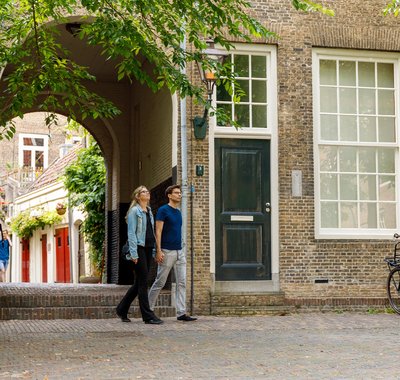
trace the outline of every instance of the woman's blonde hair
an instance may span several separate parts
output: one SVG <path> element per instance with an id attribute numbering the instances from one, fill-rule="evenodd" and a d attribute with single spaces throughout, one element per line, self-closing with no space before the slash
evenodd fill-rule
<path id="1" fill-rule="evenodd" d="M 128 214 L 131 208 L 138 204 L 138 201 L 140 193 L 144 190 L 142 189 L 147 189 L 147 187 L 143 185 L 141 185 L 135 189 L 132 193 L 131 198 L 132 200 L 126 215 L 125 219 L 127 220 Z"/>

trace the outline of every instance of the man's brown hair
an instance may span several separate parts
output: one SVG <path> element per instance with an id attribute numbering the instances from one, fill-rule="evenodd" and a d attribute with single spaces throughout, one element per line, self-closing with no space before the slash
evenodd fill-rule
<path id="1" fill-rule="evenodd" d="M 165 196 L 166 194 L 167 198 L 170 193 L 171 195 L 174 189 L 178 189 L 181 190 L 181 186 L 177 184 L 173 185 L 172 185 L 168 187 L 167 188 L 165 191 Z"/>

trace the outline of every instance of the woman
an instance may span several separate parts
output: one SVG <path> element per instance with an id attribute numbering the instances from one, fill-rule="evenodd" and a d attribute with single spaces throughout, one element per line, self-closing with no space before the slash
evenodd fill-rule
<path id="1" fill-rule="evenodd" d="M 131 304 L 138 295 L 139 299 L 139 304 L 143 321 L 147 324 L 161 324 L 164 322 L 156 316 L 149 306 L 147 285 L 148 279 L 148 274 L 155 247 L 154 222 L 153 216 L 149 206 L 150 197 L 150 193 L 145 186 L 140 186 L 132 193 L 132 201 L 127 214 L 126 219 L 128 226 L 128 231 L 129 253 L 126 258 L 130 257 L 134 264 L 135 275 L 135 279 L 134 283 L 123 298 L 117 307 L 116 312 L 123 322 L 131 322 L 127 315 Z"/>
<path id="2" fill-rule="evenodd" d="M 5 282 L 5 276 L 8 265 L 10 253 L 10 248 L 12 245 L 7 230 L 2 230 L 0 225 L 0 233 L 1 231 L 0 238 L 0 282 Z"/>

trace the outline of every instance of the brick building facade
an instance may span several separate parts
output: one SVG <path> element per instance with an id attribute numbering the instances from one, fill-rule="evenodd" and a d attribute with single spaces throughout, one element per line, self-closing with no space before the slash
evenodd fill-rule
<path id="1" fill-rule="evenodd" d="M 192 176 L 195 187 L 194 226 L 196 308 L 205 311 L 217 312 L 219 302 L 221 306 L 272 305 L 302 305 L 337 308 L 380 305 L 384 304 L 386 271 L 382 258 L 390 254 L 392 247 L 391 239 L 398 226 L 398 195 L 393 194 L 384 200 L 380 179 L 386 172 L 379 173 L 379 169 L 361 170 L 360 156 L 362 149 L 393 147 L 391 161 L 398 153 L 397 131 L 390 120 L 391 137 L 384 137 L 382 118 L 398 115 L 397 90 L 386 97 L 385 88 L 396 88 L 398 79 L 399 31 L 397 20 L 381 15 L 386 1 L 331 1 L 325 3 L 336 11 L 334 17 L 296 12 L 290 8 L 290 1 L 256 1 L 253 15 L 264 22 L 279 35 L 278 39 L 245 46 L 253 55 L 268 46 L 276 56 L 276 77 L 276 86 L 268 96 L 268 101 L 276 104 L 276 108 L 267 110 L 276 113 L 276 119 L 271 118 L 272 132 L 247 133 L 242 130 L 225 133 L 213 119 L 206 141 L 192 140 L 192 164 L 205 163 L 205 177 Z M 226 283 L 216 280 L 216 256 L 223 254 L 216 251 L 216 238 L 215 201 L 216 191 L 214 147 L 217 138 L 236 138 L 242 134 L 244 138 L 263 139 L 271 144 L 271 227 L 272 273 L 271 280 L 250 283 L 245 281 Z M 320 160 L 323 144 L 336 149 L 352 147 L 358 158 L 357 168 L 342 173 L 357 177 L 356 196 L 349 195 L 345 186 L 345 174 L 335 173 L 338 177 L 333 183 L 340 193 L 336 202 L 341 208 L 337 217 L 343 223 L 321 228 L 321 205 L 325 202 Z M 346 225 L 346 212 L 343 203 L 350 203 L 360 212 L 359 218 L 366 217 L 362 202 L 368 203 L 370 219 L 377 213 L 387 213 L 389 209 L 372 204 L 389 201 L 396 210 L 393 223 L 383 224 L 381 215 L 368 225 Z M 321 77 L 321 61 L 336 61 L 336 81 L 333 85 L 337 98 L 325 103 L 337 103 L 337 109 L 321 110 L 321 88 L 325 86 Z M 342 130 L 357 128 L 358 137 L 353 139 L 344 136 L 321 138 L 319 134 L 325 110 L 329 116 L 342 120 Z M 357 81 L 341 84 L 341 62 L 356 65 Z M 361 84 L 363 62 L 374 63 L 375 83 Z M 360 185 L 364 174 L 372 176 L 373 183 L 378 182 L 380 196 L 370 187 L 368 196 L 360 194 L 366 189 Z M 361 109 L 365 89 L 370 90 L 376 104 L 375 109 Z M 388 61 L 393 74 L 388 85 L 382 84 L 379 72 Z M 363 136 L 365 127 L 363 119 L 375 119 L 375 136 Z M 352 128 L 344 122 L 345 117 L 353 117 L 358 126 Z M 391 184 L 395 183 L 397 168 L 389 170 Z M 350 94 L 342 100 L 342 91 L 350 90 Z M 355 100 L 354 110 L 344 108 Z M 280 300 L 270 300 L 274 294 L 283 296 Z M 219 105 L 217 93 L 215 100 Z"/>

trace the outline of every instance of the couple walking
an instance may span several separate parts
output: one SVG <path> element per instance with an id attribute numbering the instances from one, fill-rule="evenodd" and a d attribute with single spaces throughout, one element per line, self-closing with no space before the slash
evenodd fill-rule
<path id="1" fill-rule="evenodd" d="M 169 203 L 160 207 L 156 215 L 155 230 L 154 235 L 154 218 L 149 206 L 150 192 L 145 186 L 140 186 L 132 193 L 132 201 L 126 216 L 128 228 L 129 255 L 134 264 L 135 276 L 135 281 L 116 308 L 116 312 L 123 322 L 131 322 L 127 315 L 132 302 L 138 295 L 142 319 L 147 324 L 160 324 L 164 322 L 154 314 L 154 309 L 158 295 L 165 284 L 170 270 L 174 268 L 176 280 L 176 303 L 177 319 L 181 321 L 193 321 L 197 319 L 186 314 L 186 258 L 182 248 L 182 216 L 178 207 L 181 201 L 182 193 L 179 185 L 171 185 L 165 191 Z M 155 250 L 155 259 L 158 264 L 157 276 L 149 292 L 147 290 L 148 273 Z"/>

